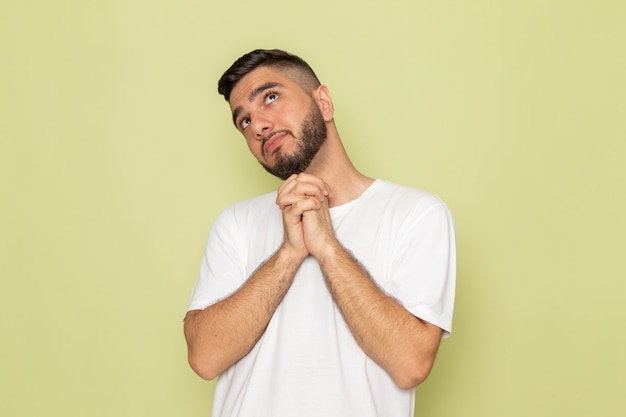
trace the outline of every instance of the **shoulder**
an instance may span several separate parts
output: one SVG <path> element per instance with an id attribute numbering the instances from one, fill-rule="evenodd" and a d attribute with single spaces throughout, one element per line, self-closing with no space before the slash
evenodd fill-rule
<path id="1" fill-rule="evenodd" d="M 386 180 L 378 179 L 372 186 L 371 198 L 388 207 L 403 208 L 415 212 L 425 212 L 437 207 L 447 209 L 446 203 L 437 195 L 419 189 L 404 185 L 397 184 Z"/>
<path id="2" fill-rule="evenodd" d="M 276 197 L 276 192 L 272 192 L 238 202 L 223 209 L 216 219 L 215 223 L 228 224 L 237 224 L 241 226 L 252 222 L 265 221 L 270 217 L 280 211 L 275 203 Z"/>
<path id="3" fill-rule="evenodd" d="M 274 208 L 275 204 L 276 196 L 276 191 L 254 197 L 249 199 L 238 202 L 226 208 L 225 211 L 239 212 L 243 212 L 259 210 L 265 210 L 270 208 Z"/>

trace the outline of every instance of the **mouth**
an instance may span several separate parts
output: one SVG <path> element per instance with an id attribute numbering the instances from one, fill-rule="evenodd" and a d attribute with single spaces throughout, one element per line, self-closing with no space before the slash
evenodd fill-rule
<path id="1" fill-rule="evenodd" d="M 284 138 L 287 136 L 288 132 L 277 131 L 270 134 L 263 144 L 263 152 L 265 155 L 269 155 L 277 151 L 281 144 Z"/>

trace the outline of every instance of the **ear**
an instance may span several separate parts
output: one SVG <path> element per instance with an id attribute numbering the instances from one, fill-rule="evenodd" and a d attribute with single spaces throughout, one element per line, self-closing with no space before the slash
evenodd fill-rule
<path id="1" fill-rule="evenodd" d="M 334 108 L 331 96 L 328 89 L 325 85 L 321 85 L 314 91 L 313 96 L 318 106 L 323 117 L 326 122 L 333 120 L 334 114 Z"/>

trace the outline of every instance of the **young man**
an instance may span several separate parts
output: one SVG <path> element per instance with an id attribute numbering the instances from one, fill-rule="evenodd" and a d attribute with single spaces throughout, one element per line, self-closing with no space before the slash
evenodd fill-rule
<path id="1" fill-rule="evenodd" d="M 255 416 L 287 417 L 317 416 L 365 417 L 372 416 L 413 416 L 415 387 L 429 375 L 441 338 L 450 335 L 455 285 L 455 242 L 453 222 L 446 205 L 437 197 L 414 189 L 366 177 L 353 166 L 344 149 L 334 123 L 334 107 L 327 87 L 320 84 L 312 69 L 300 58 L 279 50 L 256 50 L 241 57 L 221 77 L 218 88 L 230 105 L 235 126 L 244 136 L 253 155 L 267 171 L 285 180 L 277 192 L 244 201 L 224 210 L 215 221 L 208 238 L 205 254 L 184 323 L 190 366 L 204 379 L 219 377 L 214 400 L 213 417 Z"/>

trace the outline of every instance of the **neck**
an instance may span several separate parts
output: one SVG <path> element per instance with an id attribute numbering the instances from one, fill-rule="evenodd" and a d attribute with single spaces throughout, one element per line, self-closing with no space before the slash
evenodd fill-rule
<path id="1" fill-rule="evenodd" d="M 329 198 L 329 206 L 334 207 L 344 204 L 357 198 L 372 184 L 373 180 L 359 172 L 354 166 L 348 156 L 335 130 L 329 130 L 329 135 L 326 141 L 323 145 L 307 170 L 308 173 L 319 177 L 325 181 L 329 186 L 331 191 Z"/>

